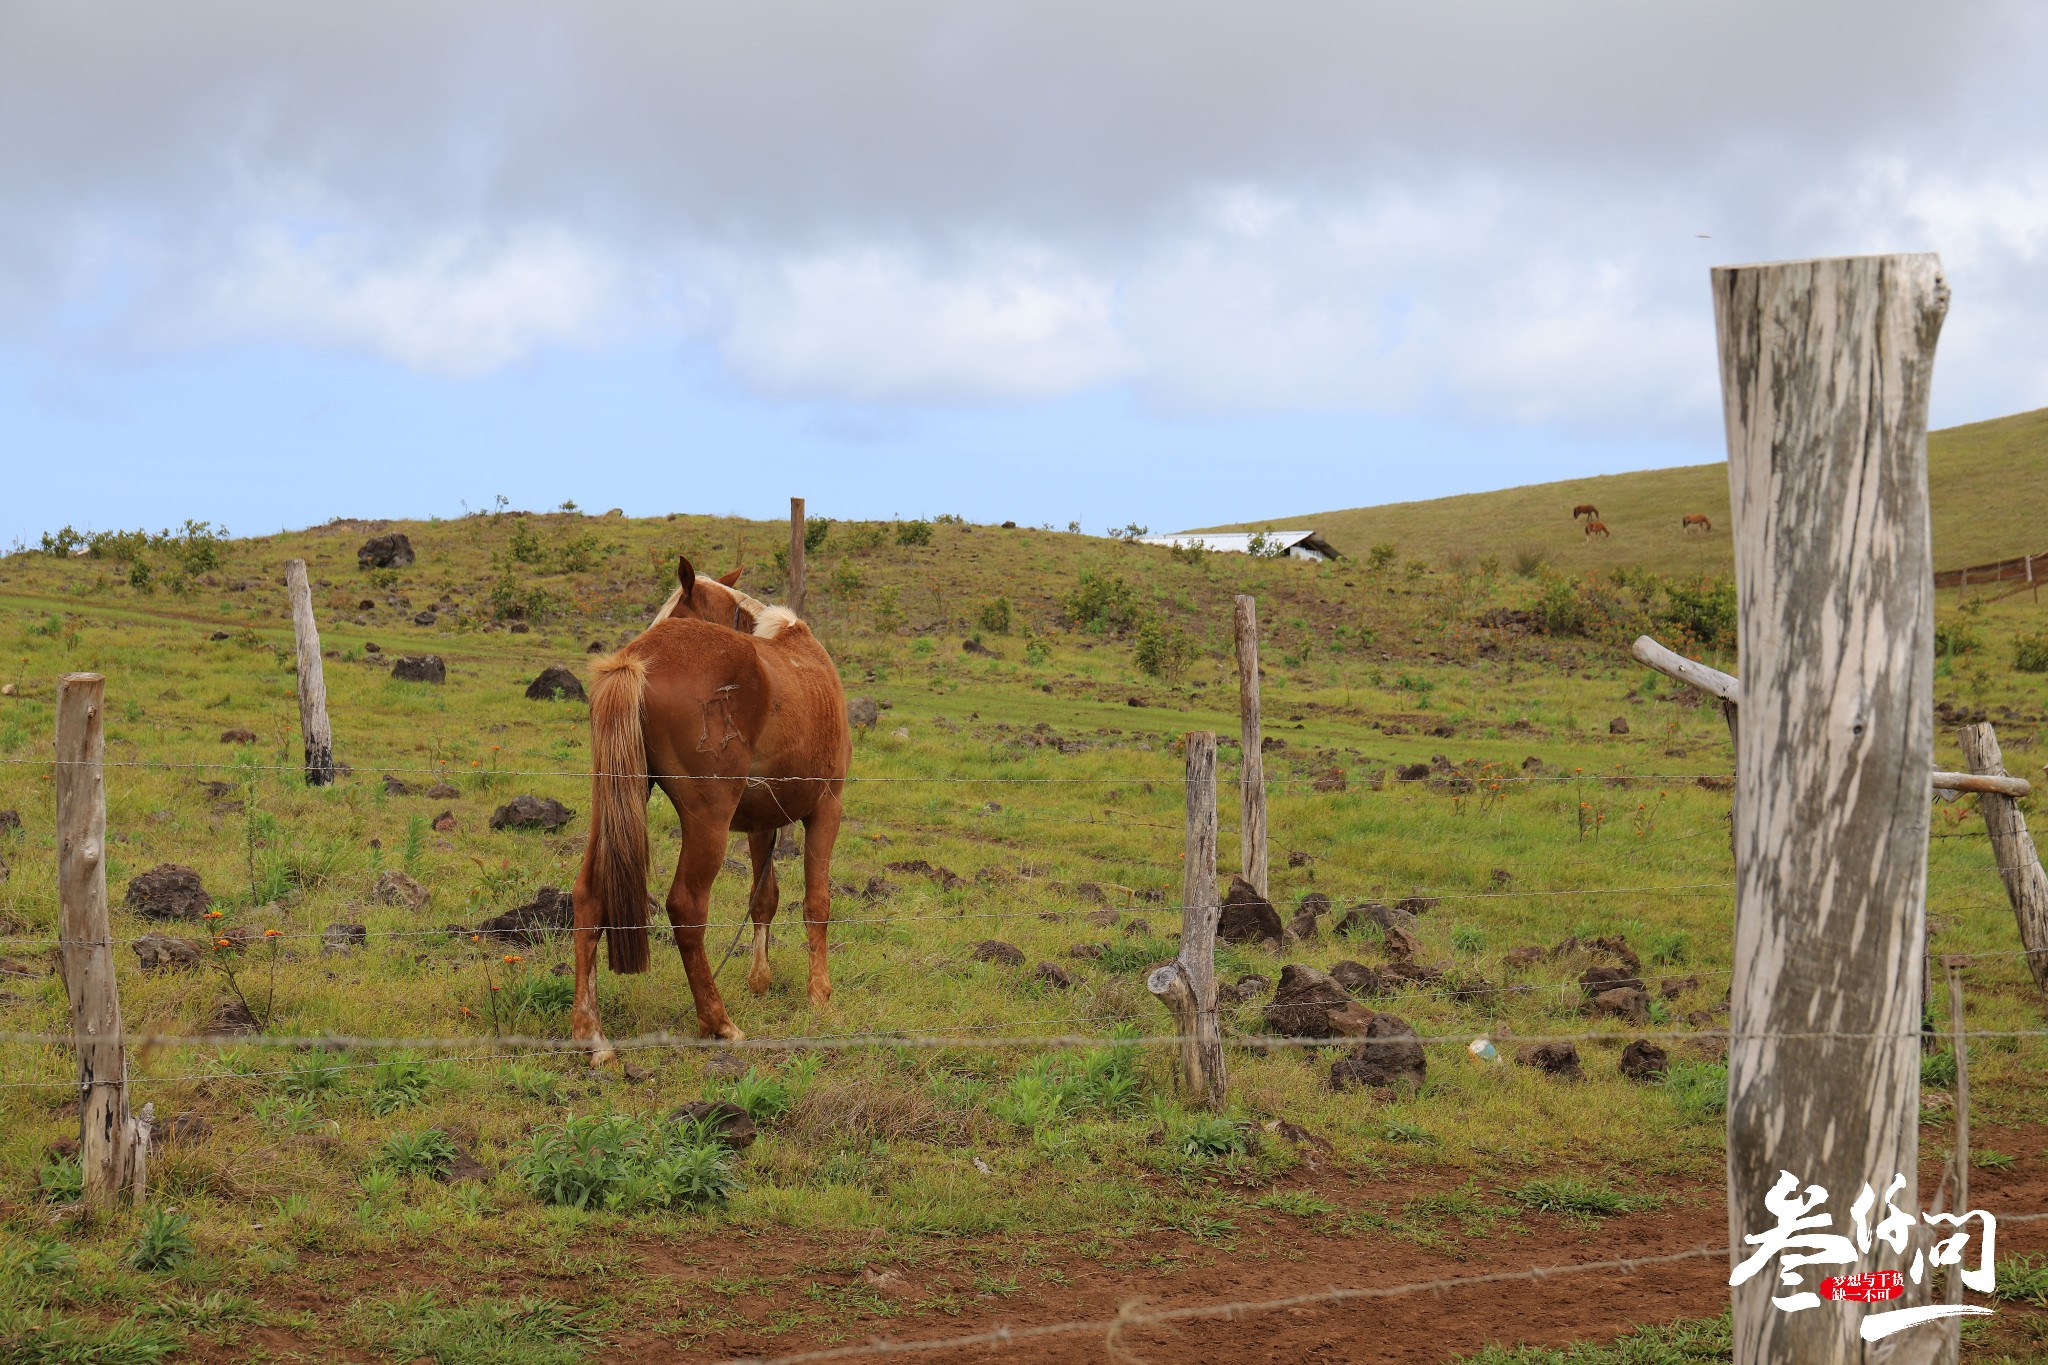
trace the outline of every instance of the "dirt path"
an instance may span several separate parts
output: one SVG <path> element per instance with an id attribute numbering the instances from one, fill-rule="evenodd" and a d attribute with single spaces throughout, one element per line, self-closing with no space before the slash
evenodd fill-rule
<path id="1" fill-rule="evenodd" d="M 1334 1288 L 1367 1288 L 1720 1248 L 1726 1239 L 1722 1191 L 1665 1185 L 1658 1209 L 1595 1221 L 1526 1213 L 1481 1236 L 1450 1235 L 1446 1250 L 1425 1250 L 1398 1236 L 1317 1233 L 1297 1218 L 1283 1235 L 1247 1232 L 1220 1243 L 1166 1231 L 1084 1247 L 1035 1238 L 923 1242 L 900 1258 L 885 1240 L 723 1232 L 716 1241 L 639 1240 L 630 1245 L 633 1284 L 661 1291 L 672 1307 L 639 1309 L 589 1357 L 613 1365 L 768 1360 L 886 1340 L 898 1348 L 852 1359 L 911 1359 L 931 1365 L 1076 1365 L 1116 1360 L 1199 1365 L 1251 1362 L 1326 1365 L 1365 1360 L 1440 1365 L 1496 1343 L 1541 1345 L 1610 1340 L 1636 1327 L 1717 1315 L 1727 1306 L 1726 1257 L 1716 1254 L 1654 1265 L 1517 1279 L 1384 1298 L 1244 1309 L 1234 1314 L 1108 1328 L 1127 1305 L 1150 1311 L 1269 1301 Z M 2048 1211 L 2048 1125 L 1978 1130 L 1976 1146 L 2014 1154 L 2012 1167 L 1973 1172 L 1972 1205 L 2001 1216 Z M 353 1296 L 389 1289 L 388 1271 L 337 1262 L 278 1305 L 331 1324 Z M 382 1359 L 267 1327 L 233 1350 L 194 1344 L 188 1360 L 246 1360 L 248 1347 L 336 1360 Z M 2048 1315 L 2002 1304 L 1989 1329 L 2001 1352 L 2024 1357 L 2048 1344 Z M 575 1301 L 588 1282 L 538 1267 L 524 1285 L 501 1276 L 500 1297 L 533 1291 Z M 1999 1256 L 2048 1251 L 2048 1222 L 2000 1226 Z M 1286 1184 L 1355 1206 L 1360 1188 L 1348 1171 Z M 1091 1324 L 1083 1330 L 950 1347 L 915 1344 L 1073 1323 Z M 1394 1182 L 1370 1186 L 1373 1199 L 1392 1205 L 1429 1188 Z M 1015 1272 L 1028 1245 L 1030 1267 L 991 1282 L 989 1268 Z M 1921 1187 L 1934 1188 L 1931 1163 Z"/>

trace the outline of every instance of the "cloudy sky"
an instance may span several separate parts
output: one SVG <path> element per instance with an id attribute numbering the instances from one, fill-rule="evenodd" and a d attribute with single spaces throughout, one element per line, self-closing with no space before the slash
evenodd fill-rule
<path id="1" fill-rule="evenodd" d="M 1954 290 L 1933 399 L 1939 425 L 2048 404 L 2048 5 L 1878 0 L 1467 0 L 1401 5 L 1328 0 L 633 3 L 72 4 L 0 0 L 0 546 L 60 524 L 162 526 L 190 516 L 258 532 L 346 515 L 453 515 L 492 501 L 779 515 L 794 492 L 824 516 L 926 515 L 1165 529 L 1720 457 L 1708 267 L 1753 260 L 1897 250 L 1938 250 Z"/>

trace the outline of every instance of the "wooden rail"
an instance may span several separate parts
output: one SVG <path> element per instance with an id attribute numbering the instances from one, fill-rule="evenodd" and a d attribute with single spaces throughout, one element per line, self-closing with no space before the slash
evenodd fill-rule
<path id="1" fill-rule="evenodd" d="M 1735 707 L 1739 700 L 1739 685 L 1736 677 L 1680 655 L 1647 636 L 1639 636 L 1630 649 L 1631 655 L 1646 666 L 1716 697 L 1727 706 Z M 2025 779 L 2003 775 L 1935 770 L 1931 774 L 1931 789 L 1995 794 L 2016 799 L 2027 798 L 2032 792 L 2031 783 Z"/>

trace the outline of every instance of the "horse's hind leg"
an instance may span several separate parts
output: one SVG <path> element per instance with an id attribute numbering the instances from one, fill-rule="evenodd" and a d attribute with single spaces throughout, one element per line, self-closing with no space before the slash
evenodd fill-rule
<path id="1" fill-rule="evenodd" d="M 772 983 L 768 949 L 769 927 L 778 909 L 779 889 L 772 859 L 779 831 L 769 830 L 749 834 L 748 843 L 753 879 L 749 900 L 749 913 L 753 927 L 752 960 L 748 980 L 749 989 L 756 995 L 764 994 Z"/>
<path id="2" fill-rule="evenodd" d="M 732 812 L 726 809 L 723 821 L 697 823 L 686 819 L 683 850 L 667 901 L 667 910 L 689 982 L 698 1019 L 700 1036 L 739 1041 L 745 1036 L 731 1021 L 716 985 L 704 944 L 712 884 L 723 864 L 725 832 Z"/>
<path id="3" fill-rule="evenodd" d="M 589 887 L 590 857 L 587 849 L 584 862 L 573 889 L 575 987 L 572 1015 L 572 1041 L 591 1045 L 591 1065 L 601 1066 L 615 1059 L 616 1053 L 602 1033 L 594 990 L 594 974 L 600 938 L 601 906 Z"/>
<path id="4" fill-rule="evenodd" d="M 804 866 L 805 882 L 804 917 L 809 955 L 808 996 L 813 1006 L 821 1008 L 829 1001 L 832 991 L 827 960 L 827 936 L 831 911 L 830 862 L 841 818 L 841 799 L 836 793 L 826 796 L 805 821 Z"/>

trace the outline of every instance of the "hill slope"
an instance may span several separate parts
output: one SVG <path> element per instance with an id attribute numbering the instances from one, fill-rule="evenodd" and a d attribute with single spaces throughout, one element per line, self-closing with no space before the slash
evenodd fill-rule
<path id="1" fill-rule="evenodd" d="M 1587 567 L 1641 566 L 1664 572 L 1727 571 L 1731 566 L 1728 489 L 1725 462 L 1568 480 L 1416 502 L 1310 513 L 1211 529 L 1251 529 L 1258 525 L 1313 527 L 1349 556 L 1381 543 L 1393 544 L 1404 556 L 1439 563 L 1451 551 L 1503 554 L 1542 549 L 1554 563 Z M 2048 408 L 1930 433 L 1929 454 L 1935 564 L 1944 569 L 2048 550 Z M 1568 513 L 1579 502 L 1597 505 L 1612 536 L 1589 541 Z M 1713 520 L 1713 533 L 1686 535 L 1679 518 L 1701 512 Z"/>

